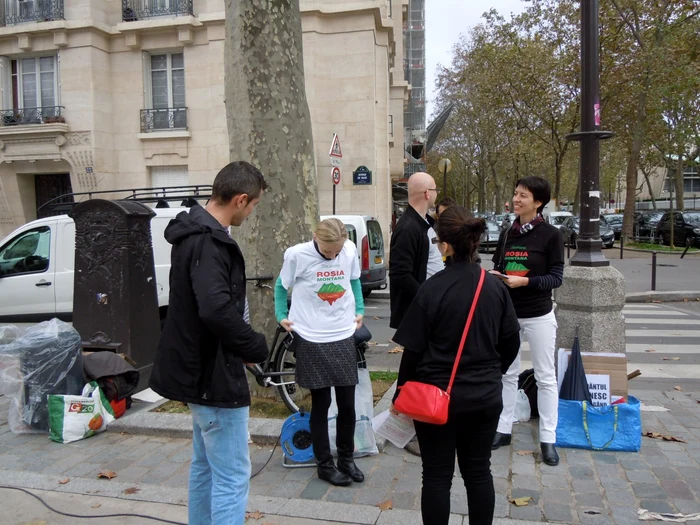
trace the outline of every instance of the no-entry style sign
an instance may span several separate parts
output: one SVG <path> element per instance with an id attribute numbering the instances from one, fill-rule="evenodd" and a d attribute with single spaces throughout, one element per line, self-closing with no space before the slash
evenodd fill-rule
<path id="1" fill-rule="evenodd" d="M 341 172 L 339 167 L 332 167 L 332 180 L 335 185 L 339 185 L 341 178 Z"/>

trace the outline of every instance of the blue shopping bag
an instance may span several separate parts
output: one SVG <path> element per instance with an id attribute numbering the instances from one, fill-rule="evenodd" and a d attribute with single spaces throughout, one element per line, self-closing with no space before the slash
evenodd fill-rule
<path id="1" fill-rule="evenodd" d="M 639 451 L 641 444 L 641 416 L 639 399 L 629 395 L 628 402 L 601 407 L 593 407 L 585 401 L 579 401 L 559 400 L 559 408 L 556 445 L 560 447 L 579 448 L 593 450 L 618 451 Z"/>

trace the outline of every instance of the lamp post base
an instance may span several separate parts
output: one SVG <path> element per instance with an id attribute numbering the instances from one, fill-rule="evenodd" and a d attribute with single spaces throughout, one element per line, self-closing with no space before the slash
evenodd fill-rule
<path id="1" fill-rule="evenodd" d="M 578 239 L 576 246 L 576 253 L 570 261 L 570 266 L 593 267 L 602 267 L 611 265 L 609 261 L 602 252 L 602 241 L 599 239 Z"/>

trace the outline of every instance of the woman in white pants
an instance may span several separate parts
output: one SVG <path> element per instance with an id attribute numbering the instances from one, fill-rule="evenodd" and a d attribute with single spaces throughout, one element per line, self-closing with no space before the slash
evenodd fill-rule
<path id="1" fill-rule="evenodd" d="M 558 411 L 558 393 L 554 358 L 557 324 L 553 310 L 552 290 L 560 286 L 563 278 L 564 256 L 563 238 L 559 230 L 543 221 L 541 212 L 550 199 L 551 191 L 549 183 L 543 178 L 531 176 L 520 179 L 517 183 L 512 202 L 517 217 L 511 227 L 502 232 L 493 259 L 495 269 L 492 273 L 499 274 L 508 288 L 521 329 L 520 339 L 529 343 L 538 391 L 538 407 L 540 419 L 540 440 L 543 462 L 554 467 L 560 459 L 555 448 Z M 503 407 L 492 449 L 510 445 L 520 366 L 520 353 L 503 378 Z"/>

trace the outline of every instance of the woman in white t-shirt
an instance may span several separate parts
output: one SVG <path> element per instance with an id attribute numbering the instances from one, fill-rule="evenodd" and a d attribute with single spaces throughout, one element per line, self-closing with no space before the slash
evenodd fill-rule
<path id="1" fill-rule="evenodd" d="M 364 476 L 353 461 L 355 420 L 354 393 L 358 382 L 356 350 L 353 337 L 355 330 L 362 325 L 364 306 L 360 282 L 360 269 L 356 247 L 348 238 L 347 230 L 340 220 L 333 218 L 320 221 L 311 241 L 296 245 L 286 250 L 282 269 L 275 286 L 275 312 L 278 322 L 296 338 L 296 383 L 311 391 L 312 403 L 310 423 L 314 453 L 318 467 L 318 477 L 334 485 L 343 486 L 364 480 Z M 331 401 L 331 387 L 334 387 L 338 409 L 336 446 L 338 451 L 337 469 L 330 451 L 327 417 Z M 290 312 L 287 304 L 288 290 L 293 287 L 293 299 Z"/>

